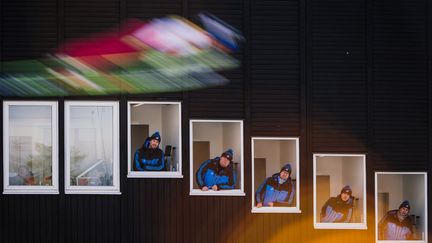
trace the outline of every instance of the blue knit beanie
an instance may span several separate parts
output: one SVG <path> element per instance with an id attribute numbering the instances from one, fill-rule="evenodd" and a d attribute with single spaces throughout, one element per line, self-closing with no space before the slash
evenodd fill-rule
<path id="1" fill-rule="evenodd" d="M 152 135 L 149 140 L 150 140 L 150 141 L 154 139 L 157 140 L 158 140 L 159 144 L 161 141 L 161 137 L 158 131 L 157 131 L 153 134 Z"/>
<path id="2" fill-rule="evenodd" d="M 227 150 L 221 154 L 221 157 L 225 157 L 230 161 L 234 160 L 233 159 L 233 150 L 231 149 L 229 149 Z"/>
<path id="3" fill-rule="evenodd" d="M 281 168 L 280 172 L 285 171 L 289 173 L 290 175 L 292 170 L 292 169 L 290 164 L 288 163 L 286 164 Z"/>
<path id="4" fill-rule="evenodd" d="M 399 209 L 403 207 L 409 209 L 410 209 L 410 205 L 408 200 L 405 200 L 400 204 Z"/>
<path id="5" fill-rule="evenodd" d="M 347 195 L 352 195 L 352 190 L 349 185 L 347 185 L 343 187 L 341 191 L 341 195 L 343 193 L 349 194 Z"/>

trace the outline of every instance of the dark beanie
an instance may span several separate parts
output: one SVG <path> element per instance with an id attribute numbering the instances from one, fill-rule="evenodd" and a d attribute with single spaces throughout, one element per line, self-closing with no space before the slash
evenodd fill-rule
<path id="1" fill-rule="evenodd" d="M 400 204 L 399 209 L 403 207 L 409 209 L 410 209 L 410 205 L 408 200 L 405 200 Z"/>
<path id="2" fill-rule="evenodd" d="M 341 194 L 344 193 L 351 195 L 352 194 L 352 190 L 349 185 L 347 185 L 343 187 L 341 191 Z"/>
<path id="3" fill-rule="evenodd" d="M 280 172 L 285 171 L 289 173 L 290 175 L 292 170 L 292 169 L 290 164 L 288 162 L 287 164 L 283 166 L 280 170 Z"/>
<path id="4" fill-rule="evenodd" d="M 154 139 L 157 140 L 158 140 L 159 144 L 161 141 L 161 137 L 158 131 L 157 131 L 153 134 L 152 135 L 150 138 L 150 141 Z"/>
<path id="5" fill-rule="evenodd" d="M 231 149 L 229 149 L 227 150 L 221 154 L 222 157 L 226 157 L 229 161 L 232 161 L 233 159 L 233 150 Z"/>

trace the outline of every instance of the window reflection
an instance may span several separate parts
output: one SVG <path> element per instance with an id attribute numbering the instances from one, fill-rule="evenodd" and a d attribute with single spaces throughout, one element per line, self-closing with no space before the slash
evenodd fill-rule
<path id="1" fill-rule="evenodd" d="M 52 185 L 52 121 L 51 106 L 43 106 L 9 105 L 9 185 L 17 186 Z"/>
<path id="2" fill-rule="evenodd" d="M 113 126 L 112 122 L 113 112 L 113 107 L 95 106 L 71 106 L 70 111 L 70 186 L 113 186 L 113 155 L 112 151 L 113 145 Z"/>

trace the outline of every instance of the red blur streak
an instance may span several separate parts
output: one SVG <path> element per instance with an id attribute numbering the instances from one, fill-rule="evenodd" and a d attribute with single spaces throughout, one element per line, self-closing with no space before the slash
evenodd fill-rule
<path id="1" fill-rule="evenodd" d="M 122 40 L 124 36 L 132 33 L 136 30 L 146 24 L 141 21 L 134 19 L 128 21 L 124 24 L 120 26 L 120 28 L 113 31 L 101 34 L 94 35 L 91 37 L 67 42 L 60 47 L 60 50 L 63 50 L 63 54 L 73 57 L 96 56 L 103 55 L 116 54 L 137 52 L 141 51 L 134 46 L 130 45 Z"/>

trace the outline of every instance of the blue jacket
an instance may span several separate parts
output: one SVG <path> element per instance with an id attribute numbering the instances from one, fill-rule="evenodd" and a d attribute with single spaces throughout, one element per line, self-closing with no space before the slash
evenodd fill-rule
<path id="1" fill-rule="evenodd" d="M 328 223 L 347 223 L 351 221 L 354 203 L 354 197 L 350 196 L 348 200 L 344 201 L 342 200 L 340 195 L 336 196 L 338 197 L 333 197 L 329 198 L 322 208 L 320 218 L 321 218 L 321 222 Z"/>
<path id="2" fill-rule="evenodd" d="M 269 177 L 260 185 L 255 194 L 256 203 L 263 203 L 264 206 L 268 206 L 270 202 L 279 203 L 283 206 L 292 206 L 294 200 L 295 192 L 295 186 L 290 177 L 282 184 L 279 183 L 279 173 L 277 173 Z"/>
<path id="3" fill-rule="evenodd" d="M 137 171 L 160 171 L 165 169 L 164 153 L 159 147 L 154 149 L 149 148 L 150 142 L 150 138 L 147 138 L 141 148 L 137 149 L 134 156 L 134 170 Z"/>
<path id="4" fill-rule="evenodd" d="M 233 170 L 233 165 L 232 161 L 226 168 L 221 167 L 219 163 L 220 157 L 216 157 L 216 158 L 205 161 L 200 167 L 196 173 L 196 177 L 197 183 L 201 189 L 205 186 L 210 187 L 217 185 L 219 189 L 234 189 L 236 182 L 236 176 Z"/>
<path id="5" fill-rule="evenodd" d="M 378 228 L 379 236 L 379 240 L 413 240 L 413 225 L 410 217 L 408 215 L 403 221 L 399 221 L 397 214 L 398 210 L 392 210 L 388 212 L 384 216 L 379 223 Z"/>

